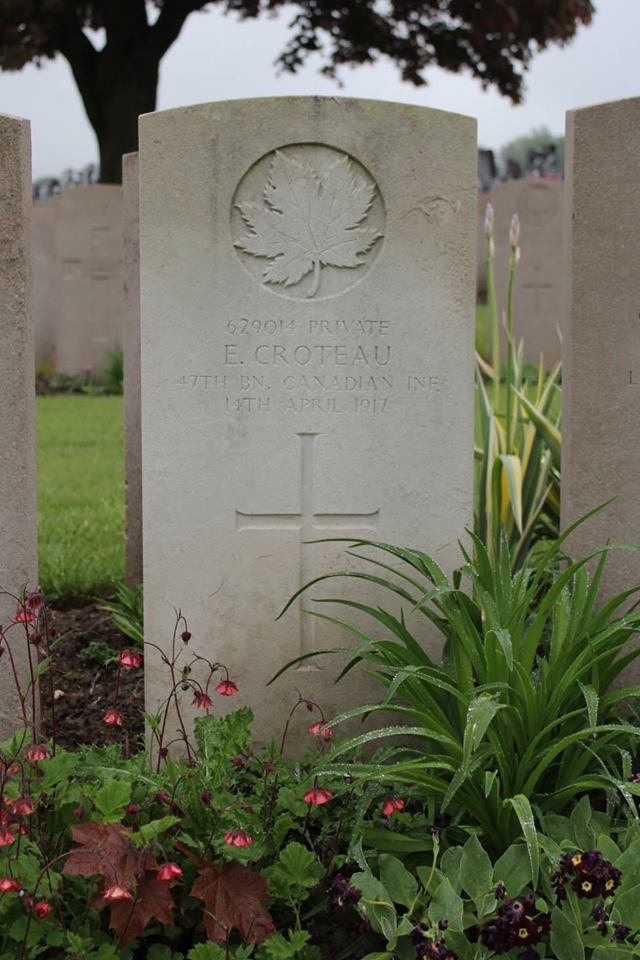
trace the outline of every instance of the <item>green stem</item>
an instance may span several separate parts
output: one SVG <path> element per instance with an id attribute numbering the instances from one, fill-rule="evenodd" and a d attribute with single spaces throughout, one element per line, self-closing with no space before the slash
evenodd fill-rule
<path id="1" fill-rule="evenodd" d="M 501 358 L 500 333 L 492 255 L 492 242 L 491 237 L 487 235 L 485 249 L 485 267 L 487 286 L 487 308 L 490 320 L 491 340 L 491 361 L 494 379 L 494 409 L 499 409 L 499 402 L 501 371 Z"/>
<path id="2" fill-rule="evenodd" d="M 512 413 L 514 384 L 513 379 L 514 366 L 513 361 L 513 292 L 516 264 L 516 250 L 512 249 L 510 254 L 506 314 L 507 357 L 506 378 L 506 452 L 510 455 L 513 451 L 513 426 Z"/>

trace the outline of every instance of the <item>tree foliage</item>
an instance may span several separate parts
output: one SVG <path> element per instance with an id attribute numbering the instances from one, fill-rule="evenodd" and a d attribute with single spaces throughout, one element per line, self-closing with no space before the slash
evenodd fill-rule
<path id="1" fill-rule="evenodd" d="M 516 103 L 523 93 L 523 73 L 534 54 L 550 44 L 570 42 L 580 24 L 589 24 L 594 11 L 592 0 L 435 0 L 353 0 L 336 4 L 323 0 L 295 0 L 288 43 L 277 59 L 281 68 L 294 73 L 313 52 L 321 55 L 323 73 L 334 77 L 342 66 L 364 64 L 387 58 L 397 66 L 403 79 L 418 85 L 424 83 L 427 68 L 438 65 L 452 72 L 466 70 L 486 87 L 492 85 Z M 120 153 L 135 148 L 137 115 L 155 108 L 159 64 L 192 13 L 217 7 L 245 18 L 255 18 L 291 5 L 290 0 L 55 0 L 0 0 L 0 70 L 20 70 L 29 62 L 41 63 L 61 53 L 69 62 L 100 145 L 103 177 L 111 178 Z M 104 31 L 104 46 L 97 48 L 86 31 Z"/>

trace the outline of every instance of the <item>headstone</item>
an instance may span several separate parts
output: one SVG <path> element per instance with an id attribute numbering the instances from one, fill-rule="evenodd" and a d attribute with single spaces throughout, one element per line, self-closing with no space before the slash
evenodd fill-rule
<path id="1" fill-rule="evenodd" d="M 471 520 L 473 428 L 473 324 L 477 158 L 474 120 L 445 112 L 369 100 L 297 97 L 207 104 L 145 116 L 140 129 L 143 495 L 144 499 L 145 633 L 169 650 L 176 606 L 187 616 L 195 650 L 227 664 L 241 692 L 232 705 L 251 704 L 262 739 L 279 734 L 297 689 L 321 702 L 327 714 L 366 699 L 362 676 L 335 687 L 339 661 L 326 657 L 286 674 L 268 689 L 264 685 L 286 660 L 350 641 L 346 634 L 295 607 L 278 623 L 275 618 L 294 591 L 321 571 L 345 568 L 343 545 L 307 545 L 316 538 L 370 538 L 423 548 L 449 569 L 461 560 L 457 541 Z M 171 678 L 152 647 L 146 663 L 147 708 L 153 712 L 168 696 Z"/>
<path id="2" fill-rule="evenodd" d="M 34 202 L 32 213 L 32 259 L 33 281 L 33 325 L 36 357 L 38 362 L 54 364 L 55 346 L 57 333 L 58 299 L 56 295 L 57 282 L 55 242 L 57 199 L 53 198 L 47 201 Z"/>
<path id="3" fill-rule="evenodd" d="M 59 313 L 54 364 L 59 371 L 73 375 L 90 368 L 96 370 L 104 366 L 109 351 L 122 344 L 122 209 L 121 188 L 116 185 L 101 184 L 77 187 L 63 191 L 57 199 L 56 238 L 56 253 L 58 276 Z"/>
<path id="4" fill-rule="evenodd" d="M 509 253 L 509 228 L 513 214 L 518 214 L 521 226 L 521 258 L 517 268 L 513 296 L 514 339 L 524 341 L 524 361 L 538 366 L 542 353 L 547 370 L 561 358 L 561 343 L 560 330 L 564 305 L 565 283 L 563 236 L 563 183 L 559 181 L 531 180 L 513 180 L 493 186 L 488 198 L 494 206 L 495 228 L 495 246 L 494 271 L 498 306 L 501 311 L 506 307 Z M 484 211 L 478 228 L 481 232 L 484 216 Z M 484 250 L 481 243 L 479 247 L 483 258 Z"/>
<path id="5" fill-rule="evenodd" d="M 640 273 L 638 269 L 640 241 L 640 97 L 577 110 L 568 114 L 566 172 L 567 199 L 565 224 L 570 285 L 564 331 L 562 497 L 562 520 L 565 527 L 614 496 L 616 500 L 582 526 L 571 538 L 570 548 L 577 556 L 607 543 L 640 544 L 640 514 L 638 495 L 640 464 Z M 605 598 L 640 583 L 640 553 L 635 551 L 614 551 L 609 555 L 602 591 Z"/>
<path id="6" fill-rule="evenodd" d="M 18 596 L 24 588 L 35 589 L 37 582 L 37 543 L 36 539 L 34 358 L 31 307 L 30 227 L 31 215 L 31 159 L 30 126 L 26 120 L 0 115 L 0 411 L 0 589 Z M 0 663 L 0 738 L 5 738 L 22 718 L 6 651 Z M 17 672 L 24 685 L 27 680 L 27 645 L 22 634 L 13 629 L 8 637 Z M 0 594 L 0 624 L 6 629 L 16 613 L 16 601 Z"/>
<path id="7" fill-rule="evenodd" d="M 140 407 L 141 402 L 140 367 L 140 261 L 138 159 L 137 152 L 123 156 L 123 223 L 123 298 L 124 320 L 123 339 L 124 361 L 125 453 L 125 578 L 130 587 L 142 584 L 142 512 L 141 431 Z"/>
<path id="8" fill-rule="evenodd" d="M 478 149 L 478 187 L 481 191 L 486 193 L 491 187 L 495 181 L 497 176 L 497 168 L 494 151 L 486 149 Z"/>

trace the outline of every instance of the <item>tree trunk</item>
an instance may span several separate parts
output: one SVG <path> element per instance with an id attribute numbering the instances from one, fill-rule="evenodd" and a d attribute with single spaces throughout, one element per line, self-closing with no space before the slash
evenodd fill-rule
<path id="1" fill-rule="evenodd" d="M 177 38 L 190 13 L 205 6 L 208 0 L 163 0 L 160 16 L 152 27 L 148 22 L 145 0 L 110 0 L 106 10 L 106 45 L 100 50 L 96 49 L 79 25 L 75 15 L 66 21 L 59 37 L 59 49 L 69 62 L 87 114 L 97 138 L 100 157 L 100 178 L 103 183 L 120 183 L 122 179 L 122 155 L 138 149 L 138 119 L 140 115 L 155 111 L 160 60 Z"/>
<path id="2" fill-rule="evenodd" d="M 142 47 L 132 51 L 106 47 L 101 51 L 96 51 L 81 33 L 79 43 L 62 51 L 69 61 L 88 117 L 98 141 L 100 164 L 100 180 L 104 183 L 120 183 L 122 179 L 122 155 L 138 149 L 138 119 L 140 115 L 155 111 L 161 52 Z"/>
<path id="3" fill-rule="evenodd" d="M 100 163 L 100 182 L 105 183 L 120 183 L 122 179 L 122 155 L 138 150 L 138 119 L 141 114 L 153 112 L 156 106 L 159 64 L 152 56 L 137 56 L 127 63 L 108 61 L 99 64 L 97 81 L 99 108 L 95 117 L 90 117 L 98 142 Z"/>

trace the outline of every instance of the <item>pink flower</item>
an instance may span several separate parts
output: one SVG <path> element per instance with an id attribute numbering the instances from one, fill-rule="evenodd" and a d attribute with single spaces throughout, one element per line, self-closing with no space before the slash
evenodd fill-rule
<path id="1" fill-rule="evenodd" d="M 125 650 L 120 653 L 119 660 L 120 667 L 127 669 L 137 668 L 141 667 L 142 659 L 141 655 L 136 652 L 128 650 Z"/>
<path id="2" fill-rule="evenodd" d="M 397 812 L 403 810 L 405 806 L 405 801 L 399 797 L 391 796 L 385 800 L 382 806 L 382 811 L 383 815 L 388 817 L 393 815 Z"/>
<path id="3" fill-rule="evenodd" d="M 33 744 L 27 751 L 27 757 L 29 761 L 34 762 L 50 759 L 52 755 L 50 750 L 42 744 Z"/>
<path id="4" fill-rule="evenodd" d="M 20 890 L 20 886 L 19 882 L 12 878 L 4 877 L 0 879 L 0 894 L 12 892 L 17 892 Z"/>
<path id="5" fill-rule="evenodd" d="M 133 896 L 129 890 L 119 885 L 114 885 L 105 890 L 103 896 L 106 901 L 113 901 L 132 900 Z"/>
<path id="6" fill-rule="evenodd" d="M 155 802 L 160 804 L 167 805 L 171 804 L 171 798 L 166 791 L 158 791 L 154 796 Z"/>
<path id="7" fill-rule="evenodd" d="M 331 727 L 325 726 L 324 721 L 318 721 L 310 726 L 308 729 L 309 733 L 325 741 L 327 741 L 331 739 L 333 735 L 333 731 Z"/>
<path id="8" fill-rule="evenodd" d="M 21 816 L 27 816 L 33 814 L 35 807 L 32 799 L 27 796 L 21 796 L 14 802 L 13 808 L 16 815 Z"/>
<path id="9" fill-rule="evenodd" d="M 157 874 L 158 880 L 165 881 L 171 881 L 180 877 L 181 877 L 183 872 L 180 866 L 173 862 L 167 862 L 160 867 Z"/>
<path id="10" fill-rule="evenodd" d="M 40 901 L 35 904 L 34 911 L 36 916 L 41 920 L 45 919 L 49 916 L 51 909 L 50 905 L 45 901 Z"/>
<path id="11" fill-rule="evenodd" d="M 16 612 L 14 619 L 16 623 L 30 623 L 35 622 L 36 618 L 36 614 L 32 610 L 28 610 L 24 608 L 19 607 Z"/>
<path id="12" fill-rule="evenodd" d="M 124 723 L 124 716 L 117 710 L 114 709 L 107 711 L 103 717 L 103 721 L 106 725 L 113 726 L 122 727 Z"/>
<path id="13" fill-rule="evenodd" d="M 303 797 L 303 801 L 311 805 L 323 805 L 333 798 L 333 794 L 328 789 L 321 787 L 314 787 L 305 793 Z"/>
<path id="14" fill-rule="evenodd" d="M 216 687 L 216 692 L 223 696 L 233 696 L 238 693 L 238 688 L 234 681 L 228 680 L 221 681 Z"/>
<path id="15" fill-rule="evenodd" d="M 5 846 L 9 846 L 15 842 L 15 836 L 8 828 L 2 827 L 0 830 L 0 847 Z"/>
<path id="16" fill-rule="evenodd" d="M 240 848 L 250 846 L 253 842 L 252 836 L 243 830 L 239 829 L 235 829 L 224 834 L 224 842 L 228 845 Z"/>
<path id="17" fill-rule="evenodd" d="M 194 698 L 191 704 L 199 708 L 207 709 L 212 707 L 213 703 L 211 698 L 206 692 L 200 691 L 194 691 Z"/>

